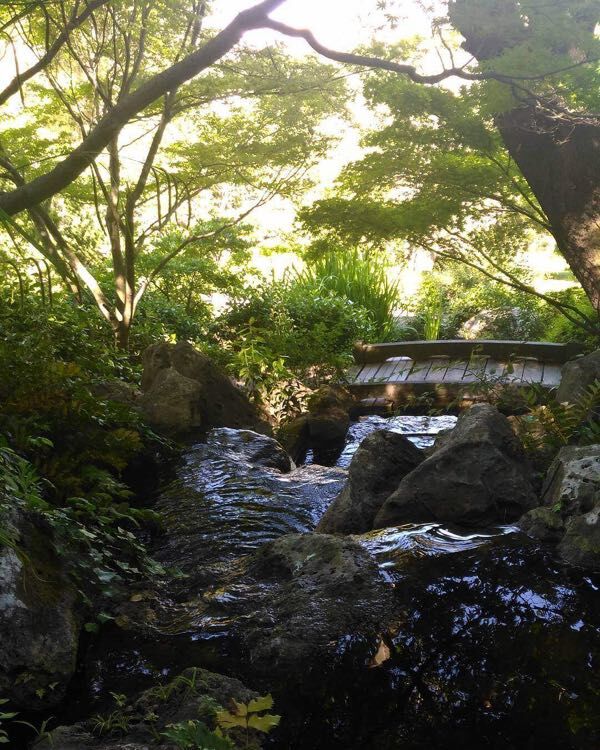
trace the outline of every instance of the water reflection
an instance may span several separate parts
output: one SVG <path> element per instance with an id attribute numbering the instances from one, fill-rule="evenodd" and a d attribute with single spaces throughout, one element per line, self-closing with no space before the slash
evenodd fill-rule
<path id="1" fill-rule="evenodd" d="M 394 585 L 398 624 L 380 643 L 374 658 L 362 672 L 354 665 L 339 663 L 337 675 L 323 673 L 302 698 L 303 714 L 295 723 L 293 714 L 276 747 L 295 748 L 327 747 L 334 750 L 367 748 L 409 750 L 478 750 L 482 747 L 506 750 L 591 750 L 600 747 L 600 637 L 596 580 L 563 568 L 521 536 L 507 531 L 500 537 L 483 541 L 483 535 L 470 535 L 473 546 L 451 554 L 389 557 L 391 540 L 365 539 L 380 559 Z M 436 529 L 432 526 L 426 531 L 422 528 L 401 532 L 395 537 L 401 544 L 429 538 Z"/>
<path id="2" fill-rule="evenodd" d="M 273 692 L 284 721 L 268 743 L 275 750 L 513 750 L 593 750 L 600 747 L 600 626 L 597 577 L 566 569 L 509 525 L 474 533 L 433 523 L 378 530 L 356 538 L 377 560 L 395 599 L 393 617 L 377 641 L 364 642 L 352 631 L 340 639 L 333 662 L 301 663 L 301 674 L 258 676 L 254 665 L 243 660 L 236 637 L 250 613 L 247 603 L 260 598 L 260 583 L 241 579 L 245 554 L 277 536 L 294 531 L 310 531 L 345 479 L 345 469 L 306 466 L 286 475 L 242 462 L 205 444 L 191 448 L 177 478 L 158 502 L 168 529 L 156 552 L 161 561 L 178 567 L 188 577 L 170 583 L 159 632 L 149 638 L 108 629 L 87 662 L 97 692 L 132 692 L 148 680 L 195 664 L 240 676 L 259 691 Z M 430 444 L 433 432 L 453 425 L 453 417 L 370 417 L 353 425 L 339 467 L 347 466 L 361 439 L 375 429 L 393 429 Z"/>
<path id="3" fill-rule="evenodd" d="M 346 447 L 335 465 L 342 467 L 348 467 L 352 457 L 363 439 L 373 431 L 384 429 L 406 435 L 418 448 L 426 448 L 432 445 L 437 434 L 443 430 L 451 429 L 455 426 L 457 417 L 449 415 L 439 416 L 401 416 L 386 418 L 375 416 L 365 417 L 351 424 L 346 441 Z"/>
<path id="4" fill-rule="evenodd" d="M 403 526 L 381 529 L 356 537 L 377 560 L 383 570 L 394 572 L 396 577 L 402 575 L 403 565 L 406 561 L 415 558 L 453 554 L 475 549 L 497 537 L 514 533 L 518 530 L 512 526 L 501 526 L 480 532 L 462 530 L 458 528 L 450 529 L 436 523 L 427 524 L 407 524 Z"/>
<path id="5" fill-rule="evenodd" d="M 330 468 L 314 465 L 301 467 L 287 474 L 237 460 L 227 450 L 219 451 L 218 447 L 201 444 L 193 447 L 187 452 L 177 478 L 163 493 L 157 505 L 167 531 L 155 552 L 156 558 L 170 565 L 175 565 L 188 575 L 194 575 L 197 587 L 214 582 L 233 560 L 282 535 L 312 530 L 328 506 L 341 489 L 346 478 L 346 472 L 339 468 Z"/>

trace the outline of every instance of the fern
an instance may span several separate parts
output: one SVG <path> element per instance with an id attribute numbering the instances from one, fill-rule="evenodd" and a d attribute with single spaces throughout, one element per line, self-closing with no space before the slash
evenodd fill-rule
<path id="1" fill-rule="evenodd" d="M 532 451 L 541 451 L 556 450 L 570 444 L 587 445 L 600 443 L 600 422 L 598 415 L 600 408 L 600 379 L 585 388 L 573 403 L 561 403 L 554 399 L 541 406 L 532 406 L 528 416 L 518 422 L 518 432 L 526 448 Z"/>

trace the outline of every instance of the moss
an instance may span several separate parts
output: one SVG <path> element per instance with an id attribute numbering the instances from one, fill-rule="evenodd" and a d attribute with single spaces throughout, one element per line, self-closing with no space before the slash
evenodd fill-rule
<path id="1" fill-rule="evenodd" d="M 54 550 L 48 530 L 40 528 L 30 522 L 23 528 L 21 544 L 24 551 L 23 560 L 24 564 L 20 576 L 18 588 L 18 596 L 29 607 L 39 607 L 40 603 L 44 606 L 58 606 L 63 599 L 66 591 L 70 586 L 64 575 L 60 561 Z"/>

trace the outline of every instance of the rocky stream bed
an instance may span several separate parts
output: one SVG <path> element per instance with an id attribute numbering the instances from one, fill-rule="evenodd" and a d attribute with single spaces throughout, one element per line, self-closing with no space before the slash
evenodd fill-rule
<path id="1" fill-rule="evenodd" d="M 189 445 L 174 478 L 156 501 L 166 529 L 154 542 L 154 557 L 180 574 L 147 590 L 136 591 L 122 607 L 117 621 L 81 647 L 78 670 L 61 705 L 53 711 L 64 727 L 53 734 L 53 750 L 99 749 L 144 750 L 154 745 L 147 721 L 149 694 L 191 667 L 200 668 L 206 693 L 223 701 L 271 692 L 282 723 L 262 744 L 275 750 L 431 749 L 590 750 L 600 747 L 600 635 L 599 574 L 560 562 L 555 550 L 527 537 L 511 523 L 510 505 L 502 505 L 504 495 L 512 497 L 517 468 L 506 466 L 505 491 L 490 491 L 490 499 L 459 525 L 435 519 L 372 529 L 376 510 L 367 510 L 369 531 L 332 535 L 313 531 L 346 484 L 351 461 L 364 438 L 361 475 L 351 467 L 346 493 L 353 493 L 352 482 L 362 481 L 359 490 L 381 504 L 392 488 L 378 480 L 378 471 L 390 473 L 389 449 L 404 434 L 419 449 L 430 447 L 436 432 L 454 427 L 455 417 L 368 417 L 352 424 L 343 454 L 331 468 L 309 463 L 296 469 L 275 441 L 252 432 L 224 428 L 211 431 L 206 442 Z M 93 715 L 109 715 L 115 709 L 113 693 L 142 697 L 129 710 L 126 728 L 100 737 L 83 721 Z M 166 721 L 198 715 L 198 701 L 169 706 Z M 428 483 L 424 458 L 405 445 L 402 461 L 416 461 L 421 483 Z M 471 463 L 485 460 L 470 443 L 458 453 Z M 357 523 L 343 508 L 334 523 Z M 394 505 L 422 514 L 401 497 Z M 529 504 L 528 489 L 522 491 L 522 513 Z M 36 748 L 52 747 L 46 738 Z"/>

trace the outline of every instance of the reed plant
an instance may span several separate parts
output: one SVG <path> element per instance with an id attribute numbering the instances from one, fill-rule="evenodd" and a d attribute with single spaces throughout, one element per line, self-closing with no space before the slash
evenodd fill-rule
<path id="1" fill-rule="evenodd" d="M 390 278 L 388 265 L 380 258 L 366 255 L 358 250 L 329 253 L 311 262 L 301 271 L 293 271 L 291 282 L 304 288 L 307 295 L 332 295 L 343 298 L 367 311 L 371 315 L 375 334 L 379 340 L 386 341 L 394 334 L 394 312 L 399 304 L 399 282 Z"/>
<path id="2" fill-rule="evenodd" d="M 425 340 L 438 340 L 443 320 L 444 306 L 441 294 L 428 299 L 423 309 L 423 322 L 424 336 Z"/>

